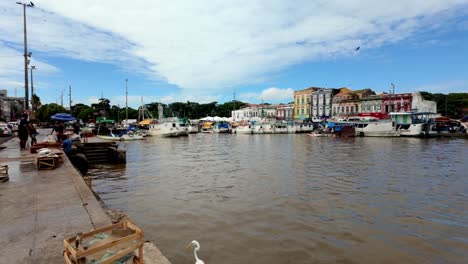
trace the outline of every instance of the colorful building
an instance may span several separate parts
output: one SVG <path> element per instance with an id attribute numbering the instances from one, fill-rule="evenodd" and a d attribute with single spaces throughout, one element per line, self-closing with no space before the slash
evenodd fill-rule
<path id="1" fill-rule="evenodd" d="M 320 88 L 315 87 L 311 87 L 309 88 L 297 91 L 294 92 L 294 119 L 309 119 L 311 116 L 311 102 L 312 92 L 317 90 Z"/>
<path id="2" fill-rule="evenodd" d="M 290 121 L 294 119 L 294 104 L 281 104 L 277 106 L 276 111 L 276 119 Z"/>
<path id="3" fill-rule="evenodd" d="M 334 96 L 333 101 L 333 116 L 341 117 L 356 116 L 361 112 L 362 100 L 363 98 L 372 95 L 376 94 L 370 89 L 365 89 L 353 91 L 347 88 L 341 88 L 339 93 Z"/>
<path id="4" fill-rule="evenodd" d="M 333 98 L 336 94 L 340 92 L 340 89 L 325 88 L 321 88 L 312 92 L 312 103 L 311 118 L 317 119 L 330 118 L 332 114 L 332 108 Z"/>
<path id="5" fill-rule="evenodd" d="M 383 114 L 387 114 L 391 112 L 395 112 L 410 111 L 412 107 L 412 94 L 410 93 L 405 93 L 401 94 L 385 94 L 382 101 L 382 112 Z"/>

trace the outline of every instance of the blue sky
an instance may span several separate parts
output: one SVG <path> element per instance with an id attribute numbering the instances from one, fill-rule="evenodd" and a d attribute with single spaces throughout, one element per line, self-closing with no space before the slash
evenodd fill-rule
<path id="1" fill-rule="evenodd" d="M 125 105 L 125 79 L 128 79 L 129 105 L 136 108 L 142 100 L 146 103 L 157 101 L 168 103 L 176 101 L 221 102 L 232 100 L 234 91 L 237 99 L 255 103 L 263 101 L 273 103 L 292 101 L 292 91 L 312 86 L 329 87 L 372 88 L 375 92 L 388 91 L 391 83 L 397 84 L 396 92 L 426 91 L 435 92 L 468 92 L 468 0 L 334 1 L 229 1 L 113 1 L 110 7 L 109 2 L 86 0 L 74 1 L 37 0 L 34 7 L 27 10 L 29 47 L 33 55 L 31 64 L 37 67 L 34 76 L 35 90 L 44 103 L 61 102 L 60 97 L 64 93 L 64 104 L 68 106 L 68 86 L 72 86 L 72 102 L 90 104 L 102 95 L 116 105 Z M 10 95 L 24 96 L 22 8 L 13 1 L 3 0 L 0 4 L 0 89 L 7 89 Z"/>

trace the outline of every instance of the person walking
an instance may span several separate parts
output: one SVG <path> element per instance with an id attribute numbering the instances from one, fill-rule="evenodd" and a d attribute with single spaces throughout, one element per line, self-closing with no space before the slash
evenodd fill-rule
<path id="1" fill-rule="evenodd" d="M 28 139 L 29 135 L 29 123 L 27 119 L 28 117 L 28 115 L 24 113 L 21 118 L 18 128 L 18 134 L 20 141 L 20 150 L 25 150 L 26 148 L 26 143 Z"/>
<path id="2" fill-rule="evenodd" d="M 38 133 L 36 129 L 32 123 L 29 123 L 29 135 L 31 138 L 31 146 L 35 145 L 36 143 L 37 145 L 37 141 L 36 137 Z"/>

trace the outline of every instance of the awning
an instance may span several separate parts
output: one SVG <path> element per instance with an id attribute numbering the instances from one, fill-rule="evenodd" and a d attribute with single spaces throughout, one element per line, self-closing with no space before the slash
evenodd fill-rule
<path id="1" fill-rule="evenodd" d="M 148 125 L 152 123 L 152 119 L 150 118 L 148 119 L 146 119 L 139 122 L 139 125 Z"/>

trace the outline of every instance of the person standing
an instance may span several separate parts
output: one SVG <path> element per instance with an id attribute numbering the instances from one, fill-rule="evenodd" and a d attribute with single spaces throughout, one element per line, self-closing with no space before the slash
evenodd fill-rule
<path id="1" fill-rule="evenodd" d="M 62 123 L 58 121 L 56 121 L 55 125 L 52 131 L 51 132 L 51 136 L 54 131 L 55 131 L 57 138 L 57 140 L 60 144 L 64 139 L 64 127 Z"/>
<path id="2" fill-rule="evenodd" d="M 31 146 L 35 145 L 36 143 L 37 145 L 37 141 L 36 137 L 38 133 L 36 129 L 32 123 L 29 123 L 29 135 L 31 138 Z"/>
<path id="3" fill-rule="evenodd" d="M 20 150 L 25 150 L 26 148 L 26 143 L 28 139 L 29 135 L 29 124 L 28 119 L 27 121 L 28 115 L 23 113 L 18 127 L 18 134 L 20 141 Z"/>

